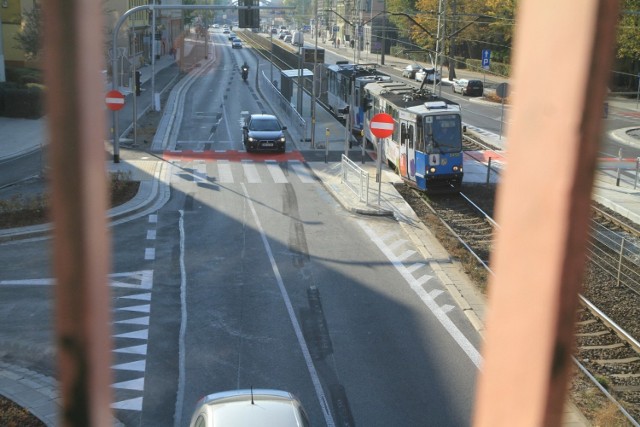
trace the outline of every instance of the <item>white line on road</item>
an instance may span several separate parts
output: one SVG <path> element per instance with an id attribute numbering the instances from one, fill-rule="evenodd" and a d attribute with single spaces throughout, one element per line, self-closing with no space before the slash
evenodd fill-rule
<path id="1" fill-rule="evenodd" d="M 186 301 L 186 272 L 184 256 L 185 248 L 184 215 L 184 211 L 180 210 L 179 228 L 180 234 L 180 273 L 181 279 L 180 288 L 181 310 L 181 320 L 179 336 L 179 357 L 178 368 L 179 372 L 178 383 L 178 387 L 176 399 L 176 405 L 174 417 L 174 427 L 179 427 L 182 418 L 185 381 L 185 340 L 187 320 Z"/>
<path id="2" fill-rule="evenodd" d="M 307 344 L 305 340 L 299 323 L 296 317 L 294 309 L 280 273 L 264 230 L 261 225 L 260 221 L 251 198 L 244 183 L 241 183 L 243 191 L 261 236 L 265 250 L 266 250 L 281 294 L 300 347 L 302 351 L 311 379 L 325 419 L 326 425 L 329 427 L 335 426 L 332 414 L 329 406 L 317 372 L 313 363 Z"/>
<path id="3" fill-rule="evenodd" d="M 402 263 L 388 248 L 370 227 L 366 225 L 363 221 L 358 221 L 359 225 L 390 261 L 414 291 L 454 340 L 467 355 L 477 368 L 480 368 L 482 358 L 479 352 L 473 345 L 464 335 L 447 315 L 445 311 L 439 306 L 428 292 L 422 287 L 420 282 L 413 277 L 408 270 Z"/>

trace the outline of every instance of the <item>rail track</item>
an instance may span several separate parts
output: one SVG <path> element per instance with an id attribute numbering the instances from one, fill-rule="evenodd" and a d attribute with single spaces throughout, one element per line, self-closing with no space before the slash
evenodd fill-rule
<path id="1" fill-rule="evenodd" d="M 636 420 L 640 420 L 640 345 L 634 337 L 640 336 L 640 234 L 634 225 L 617 218 L 598 207 L 594 207 L 590 261 L 587 266 L 576 327 L 576 349 L 575 360 L 578 366 L 608 397 L 603 401 L 612 401 L 610 405 L 617 406 L 620 414 L 629 418 L 624 425 L 639 425 Z M 495 187 L 482 185 L 464 185 L 460 194 L 426 196 L 405 185 L 401 185 L 397 188 L 417 214 L 435 232 L 449 252 L 460 259 L 468 272 L 486 269 L 486 274 L 472 275 L 480 288 L 485 289 L 487 278 L 491 273 L 489 259 L 494 231 L 498 226 L 492 218 L 495 195 Z M 587 415 L 592 409 L 582 408 Z"/>

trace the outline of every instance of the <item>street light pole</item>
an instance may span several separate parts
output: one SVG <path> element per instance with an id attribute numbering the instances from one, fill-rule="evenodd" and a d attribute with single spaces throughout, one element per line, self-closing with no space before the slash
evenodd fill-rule
<path id="1" fill-rule="evenodd" d="M 382 47 L 380 59 L 380 63 L 381 65 L 385 65 L 385 61 L 386 41 L 386 28 L 387 24 L 386 11 L 386 0 L 384 0 L 383 3 L 383 19 L 382 40 Z"/>

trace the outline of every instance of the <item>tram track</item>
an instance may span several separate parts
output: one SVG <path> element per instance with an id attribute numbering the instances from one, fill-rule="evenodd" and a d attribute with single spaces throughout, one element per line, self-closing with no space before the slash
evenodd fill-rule
<path id="1" fill-rule="evenodd" d="M 621 414 L 626 411 L 632 420 L 620 425 L 638 425 L 635 420 L 640 420 L 640 346 L 635 337 L 640 337 L 640 293 L 635 290 L 636 275 L 640 274 L 640 253 L 634 253 L 632 246 L 640 241 L 640 234 L 634 225 L 624 221 L 596 206 L 594 210 L 592 226 L 592 242 L 590 246 L 590 261 L 587 265 L 576 326 L 576 347 L 575 360 L 580 371 L 585 371 L 610 398 L 604 397 L 599 398 L 599 406 L 619 406 Z M 467 272 L 481 290 L 485 290 L 491 273 L 489 260 L 494 232 L 498 226 L 492 218 L 496 187 L 481 185 L 464 185 L 460 194 L 427 196 L 403 184 L 397 188 L 417 214 L 434 233 L 453 256 L 459 259 Z M 573 387 L 573 398 L 586 415 L 594 416 L 598 411 L 586 404 L 585 389 L 592 389 L 594 384 L 577 375 Z M 620 257 L 620 241 L 628 240 L 629 257 Z"/>

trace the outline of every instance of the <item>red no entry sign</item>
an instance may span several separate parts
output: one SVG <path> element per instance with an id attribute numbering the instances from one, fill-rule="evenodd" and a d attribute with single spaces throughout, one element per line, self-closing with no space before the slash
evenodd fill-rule
<path id="1" fill-rule="evenodd" d="M 125 98 L 123 94 L 116 90 L 111 90 L 106 94 L 105 101 L 107 105 L 110 110 L 117 111 L 123 108 L 125 103 Z"/>
<path id="2" fill-rule="evenodd" d="M 392 116 L 383 112 L 378 114 L 374 115 L 370 123 L 370 129 L 373 135 L 379 138 L 386 138 L 392 135 L 394 130 L 394 121 Z"/>

